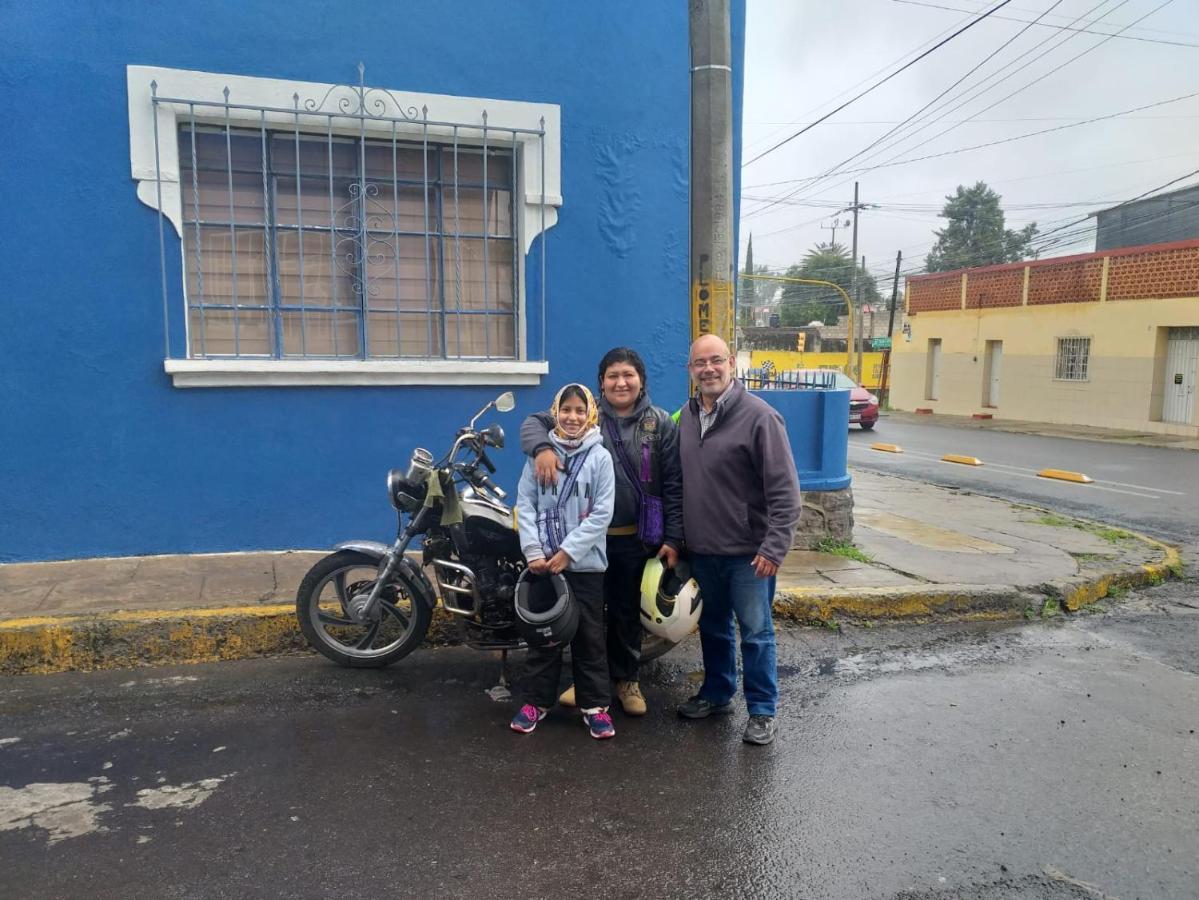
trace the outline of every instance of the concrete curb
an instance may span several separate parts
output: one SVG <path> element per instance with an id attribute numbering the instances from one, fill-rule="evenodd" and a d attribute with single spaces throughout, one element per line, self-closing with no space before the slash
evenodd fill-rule
<path id="1" fill-rule="evenodd" d="M 232 606 L 208 609 L 115 612 L 99 614 L 0 620 L 0 675 L 35 674 L 207 662 L 310 652 L 296 622 L 294 604 Z M 1046 611 L 1052 604 L 1072 613 L 1109 595 L 1114 587 L 1131 587 L 1158 583 L 1180 573 L 1181 561 L 1177 549 L 1151 538 L 1130 532 L 1133 536 L 1161 550 L 1160 561 L 1113 572 L 1097 573 L 1028 588 L 975 584 L 864 588 L 778 588 L 774 608 L 776 617 L 797 623 L 830 625 L 842 620 L 982 620 L 1015 619 Z M 440 645 L 458 642 L 455 618 L 438 608 L 425 643 Z"/>

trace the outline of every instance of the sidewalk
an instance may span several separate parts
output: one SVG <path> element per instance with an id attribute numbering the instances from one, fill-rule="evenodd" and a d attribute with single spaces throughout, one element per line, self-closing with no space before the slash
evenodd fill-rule
<path id="1" fill-rule="evenodd" d="M 913 424 L 950 426 L 988 430 L 1124 444 L 1130 444 L 1188 450 L 1199 450 L 1199 440 L 1176 435 L 1124 430 L 1094 426 L 1061 424 L 995 419 L 981 420 L 966 416 L 936 413 L 930 415 L 898 410 L 889 410 L 881 414 L 884 419 Z"/>
<path id="2" fill-rule="evenodd" d="M 1147 538 L 960 491 L 861 471 L 854 473 L 855 546 L 831 548 L 836 552 L 792 551 L 779 575 L 775 615 L 803 622 L 941 617 L 1010 618 L 1063 608 L 1073 611 L 1108 594 L 1113 586 L 1158 581 L 1179 563 L 1175 551 Z M 0 565 L 0 675 L 237 658 L 302 650 L 305 645 L 294 618 L 294 593 L 305 571 L 327 550 L 103 559 Z M 431 640 L 448 639 L 448 616 L 436 616 Z"/>

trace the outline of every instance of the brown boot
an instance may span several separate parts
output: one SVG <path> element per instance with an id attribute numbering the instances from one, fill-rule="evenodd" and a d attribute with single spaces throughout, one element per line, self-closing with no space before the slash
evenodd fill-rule
<path id="1" fill-rule="evenodd" d="M 559 697 L 559 703 L 564 706 L 570 707 L 574 707 L 577 705 L 575 691 L 575 687 L 572 683 L 568 688 L 563 691 Z"/>
<path id="2" fill-rule="evenodd" d="M 625 714 L 632 716 L 641 716 L 646 714 L 647 706 L 644 698 L 640 690 L 639 683 L 635 681 L 617 681 L 616 686 L 616 693 Z"/>

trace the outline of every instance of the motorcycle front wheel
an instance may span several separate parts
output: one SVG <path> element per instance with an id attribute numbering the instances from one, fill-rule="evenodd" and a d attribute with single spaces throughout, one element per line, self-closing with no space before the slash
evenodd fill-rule
<path id="1" fill-rule="evenodd" d="M 376 614 L 366 621 L 360 621 L 352 614 L 355 607 L 364 604 L 378 577 L 378 561 L 371 556 L 355 551 L 343 550 L 321 559 L 305 576 L 297 593 L 296 609 L 299 625 L 309 643 L 326 657 L 345 667 L 376 668 L 386 666 L 406 656 L 423 641 L 431 620 L 431 611 L 410 583 L 408 574 L 401 568 L 383 587 Z"/>

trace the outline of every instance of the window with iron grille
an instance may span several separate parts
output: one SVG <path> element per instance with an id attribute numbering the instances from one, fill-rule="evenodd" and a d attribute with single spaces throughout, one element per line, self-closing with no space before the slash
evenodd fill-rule
<path id="1" fill-rule="evenodd" d="M 176 386 L 367 384 L 536 384 L 546 372 L 547 230 L 556 224 L 561 203 L 561 108 L 551 103 L 397 91 L 368 85 L 360 63 L 357 84 L 327 84 L 157 67 L 128 66 L 130 162 L 139 200 L 157 211 L 165 370 Z M 172 260 L 172 229 L 182 251 L 182 280 Z"/>
<path id="2" fill-rule="evenodd" d="M 1057 338 L 1057 351 L 1055 373 L 1055 380 L 1076 381 L 1088 381 L 1088 373 L 1090 338 L 1081 337 Z"/>
<path id="3" fill-rule="evenodd" d="M 425 358 L 511 359 L 517 355 L 516 266 L 512 190 L 515 160 L 513 151 L 310 134 L 297 131 L 231 129 L 187 123 L 178 134 L 190 357 L 223 357 L 368 359 Z"/>

